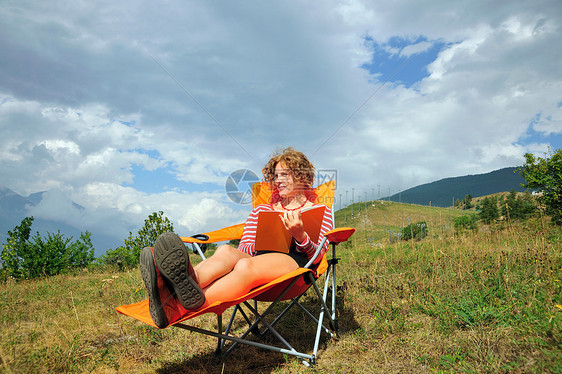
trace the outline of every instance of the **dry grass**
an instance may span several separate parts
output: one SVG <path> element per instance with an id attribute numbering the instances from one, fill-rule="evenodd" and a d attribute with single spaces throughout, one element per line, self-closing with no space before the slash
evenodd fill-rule
<path id="1" fill-rule="evenodd" d="M 396 233 L 400 232 L 402 228 L 410 224 L 425 221 L 433 234 L 443 237 L 454 234 L 452 223 L 454 218 L 464 215 L 476 214 L 474 211 L 465 211 L 457 209 L 441 208 L 410 204 L 398 203 L 383 201 L 376 201 L 364 203 L 358 203 L 336 212 L 336 220 L 340 226 L 351 226 L 357 229 L 356 239 L 372 243 L 387 244 L 396 238 Z"/>
<path id="2" fill-rule="evenodd" d="M 538 221 L 485 230 L 470 236 L 459 236 L 450 231 L 450 210 L 411 206 L 412 211 L 402 210 L 405 204 L 387 204 L 385 220 L 377 206 L 369 208 L 366 216 L 371 222 L 366 232 L 358 231 L 351 245 L 344 245 L 340 250 L 342 259 L 338 273 L 341 286 L 338 295 L 341 307 L 339 339 L 323 339 L 317 366 L 306 369 L 297 359 L 249 347 L 240 347 L 223 361 L 214 356 L 215 339 L 175 328 L 160 330 L 151 328 L 115 312 L 115 306 L 140 300 L 146 296 L 138 270 L 126 272 L 91 272 L 2 285 L 0 293 L 0 369 L 6 373 L 76 372 L 107 373 L 121 372 L 146 373 L 315 373 L 484 372 L 553 373 L 562 372 L 562 285 L 562 233 Z M 399 228 L 405 217 L 414 216 L 415 212 L 428 222 L 432 235 L 422 242 L 380 243 L 364 240 L 376 236 L 377 230 L 393 226 Z M 288 316 L 291 323 L 282 329 L 295 339 L 299 348 L 315 334 L 301 322 L 303 316 L 296 311 Z M 205 316 L 196 320 L 196 325 L 208 328 L 216 327 L 215 316 Z M 363 229 L 365 216 L 356 216 L 347 223 Z"/>

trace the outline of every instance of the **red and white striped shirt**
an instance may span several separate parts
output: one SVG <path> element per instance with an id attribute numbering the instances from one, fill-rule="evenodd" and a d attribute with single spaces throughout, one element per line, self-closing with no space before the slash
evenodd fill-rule
<path id="1" fill-rule="evenodd" d="M 259 211 L 274 211 L 272 204 L 262 204 L 257 206 L 253 209 L 245 223 L 242 237 L 238 249 L 243 252 L 252 256 L 256 255 L 255 245 L 258 217 Z M 333 228 L 332 212 L 330 208 L 326 207 L 320 230 L 319 236 L 314 243 L 307 233 L 305 240 L 301 243 L 296 242 L 296 246 L 295 247 L 297 251 L 305 253 L 308 259 L 311 259 L 322 240 L 324 236 L 324 234 Z M 317 258 L 316 263 L 320 262 L 324 254 L 328 248 L 328 241 L 326 241 L 321 253 Z"/>

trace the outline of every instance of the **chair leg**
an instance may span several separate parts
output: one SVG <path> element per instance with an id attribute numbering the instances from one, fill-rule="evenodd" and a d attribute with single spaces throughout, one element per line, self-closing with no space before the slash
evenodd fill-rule
<path id="1" fill-rule="evenodd" d="M 292 307 L 296 305 L 302 307 L 298 301 L 304 294 L 304 293 L 291 300 L 290 304 L 286 307 L 285 308 L 270 324 L 271 326 L 275 326 L 285 315 Z M 263 330 L 260 335 L 263 336 L 267 331 L 267 329 Z"/>
<path id="2" fill-rule="evenodd" d="M 337 289 L 336 272 L 336 268 L 335 263 L 330 266 L 331 270 L 332 277 L 331 282 L 332 280 L 331 291 L 331 308 L 330 312 L 332 316 L 331 320 L 333 321 L 333 328 L 337 336 L 339 337 L 339 326 L 337 316 L 337 304 L 336 297 Z"/>
<path id="3" fill-rule="evenodd" d="M 216 347 L 215 354 L 216 356 L 220 356 L 225 342 L 224 339 L 223 339 L 219 337 L 218 340 L 217 349 Z M 222 334 L 222 315 L 217 315 L 218 333 L 218 334 Z"/>
<path id="4" fill-rule="evenodd" d="M 243 302 L 246 306 L 256 317 L 256 321 L 250 327 L 239 339 L 243 340 L 249 335 L 260 322 L 265 326 L 266 331 L 270 331 L 282 344 L 286 346 L 291 353 L 292 354 L 299 353 L 263 318 L 269 312 L 270 308 L 268 308 L 264 314 L 261 314 L 254 308 L 246 302 Z M 224 354 L 225 356 L 229 354 L 239 343 L 235 341 Z"/>
<path id="5" fill-rule="evenodd" d="M 327 306 L 326 302 L 327 298 L 327 294 L 329 289 L 330 284 L 331 268 L 329 267 L 326 273 L 326 281 L 324 287 L 324 292 L 322 295 L 315 281 L 312 284 L 315 291 L 320 300 L 321 306 L 321 310 L 318 318 L 319 322 L 317 326 L 317 330 L 314 345 L 313 352 L 313 356 L 316 356 L 318 350 L 322 328 L 323 327 L 322 323 L 324 319 L 325 312 L 328 312 L 328 317 L 329 323 L 331 328 L 334 328 L 334 322 L 332 318 L 331 311 Z"/>

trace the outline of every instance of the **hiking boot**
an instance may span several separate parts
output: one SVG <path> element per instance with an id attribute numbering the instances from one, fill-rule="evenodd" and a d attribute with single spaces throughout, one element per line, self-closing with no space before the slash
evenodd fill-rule
<path id="1" fill-rule="evenodd" d="M 184 308 L 188 310 L 192 310 L 197 309 L 203 305 L 205 301 L 204 294 L 197 282 L 194 270 L 190 262 L 188 252 L 183 242 L 179 236 L 171 232 L 167 232 L 160 235 L 157 239 L 154 246 L 154 257 L 156 266 L 162 276 L 174 290 L 177 299 Z"/>
<path id="2" fill-rule="evenodd" d="M 151 317 L 156 325 L 160 328 L 166 327 L 171 323 L 178 319 L 179 313 L 174 295 L 165 283 L 164 279 L 160 276 L 158 270 L 155 265 L 152 248 L 146 247 L 141 251 L 140 260 L 140 268 L 142 277 L 149 296 L 149 310 Z"/>

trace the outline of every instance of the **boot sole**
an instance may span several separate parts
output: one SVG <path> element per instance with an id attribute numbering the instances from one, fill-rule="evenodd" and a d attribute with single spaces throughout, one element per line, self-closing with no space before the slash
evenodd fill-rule
<path id="1" fill-rule="evenodd" d="M 148 292 L 149 300 L 149 310 L 151 317 L 156 325 L 160 328 L 168 327 L 168 320 L 162 305 L 158 289 L 157 274 L 152 252 L 149 247 L 145 247 L 142 251 L 140 257 L 140 268 L 143 281 Z"/>
<path id="2" fill-rule="evenodd" d="M 190 310 L 196 309 L 202 306 L 205 301 L 204 293 L 196 282 L 189 274 L 188 270 L 190 265 L 188 252 L 183 242 L 179 236 L 173 233 L 169 232 L 160 235 L 157 239 L 154 248 L 154 255 L 156 266 L 164 278 L 174 290 L 177 298 L 180 303 L 185 309 Z"/>

